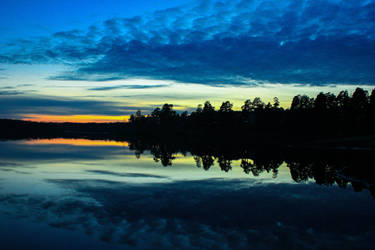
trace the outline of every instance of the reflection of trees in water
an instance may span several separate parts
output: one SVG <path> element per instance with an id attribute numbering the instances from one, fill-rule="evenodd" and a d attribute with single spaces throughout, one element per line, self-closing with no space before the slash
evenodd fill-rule
<path id="1" fill-rule="evenodd" d="M 276 159 L 272 159 L 266 160 L 268 159 L 256 159 L 252 160 L 248 159 L 243 159 L 242 158 L 240 167 L 241 166 L 246 174 L 252 173 L 254 177 L 255 176 L 259 176 L 262 173 L 266 171 L 268 173 L 272 172 L 273 179 L 274 178 L 276 178 L 278 173 L 278 169 L 284 161 Z"/>
<path id="2" fill-rule="evenodd" d="M 173 152 L 170 151 L 165 147 L 158 145 L 153 145 L 153 146 L 150 151 L 151 151 L 151 154 L 155 157 L 153 158 L 155 162 L 159 162 L 160 161 L 163 166 L 171 166 L 172 164 L 172 160 L 176 158 L 173 156 Z"/>
<path id="3" fill-rule="evenodd" d="M 207 155 L 204 155 L 200 156 L 195 156 L 193 157 L 196 163 L 196 165 L 199 169 L 200 168 L 203 166 L 203 169 L 207 171 L 208 169 L 209 171 L 210 167 L 214 165 L 214 160 L 215 160 L 213 156 Z"/>
<path id="4" fill-rule="evenodd" d="M 227 172 L 232 169 L 231 164 L 231 160 L 227 159 L 223 156 L 219 156 L 218 159 L 218 163 L 222 171 L 223 171 Z"/>
<path id="5" fill-rule="evenodd" d="M 286 163 L 290 171 L 292 179 L 297 182 L 305 182 L 309 180 L 314 180 L 316 184 L 329 186 L 336 185 L 342 188 L 346 188 L 350 183 L 355 192 L 359 192 L 367 188 L 375 198 L 375 173 L 373 167 L 367 165 L 373 163 L 373 156 L 369 156 L 368 154 L 361 154 L 359 153 L 356 158 L 352 153 L 347 156 L 336 157 L 325 159 L 320 159 L 316 160 L 312 159 L 301 159 L 287 160 Z"/>
<path id="6" fill-rule="evenodd" d="M 337 169 L 334 167 L 329 165 L 325 162 L 322 161 L 310 162 L 303 161 L 299 162 L 294 161 L 290 162 L 287 162 L 287 166 L 290 170 L 291 176 L 294 181 L 299 182 L 307 181 L 310 179 L 314 179 L 317 184 L 333 185 L 336 181 L 337 177 Z M 340 182 L 340 186 L 344 187 L 347 185 Z"/>
<path id="7" fill-rule="evenodd" d="M 146 150 L 150 150 L 154 160 L 164 166 L 172 166 L 176 155 L 181 153 L 186 156 L 186 152 L 191 152 L 197 167 L 202 168 L 207 171 L 217 163 L 222 171 L 229 172 L 232 168 L 232 163 L 235 159 L 240 161 L 240 166 L 246 174 L 256 177 L 264 173 L 272 173 L 272 178 L 277 178 L 280 166 L 284 163 L 290 171 L 291 178 L 298 183 L 314 180 L 316 184 L 329 186 L 336 185 L 342 188 L 346 188 L 350 183 L 355 191 L 360 191 L 367 188 L 374 195 L 375 172 L 370 165 L 374 162 L 374 157 L 370 154 L 352 153 L 323 153 L 325 154 L 291 152 L 271 151 L 266 150 L 231 148 L 219 147 L 207 146 L 199 148 L 183 148 L 183 146 L 176 144 L 160 144 L 153 142 L 136 141 L 130 143 L 130 149 L 134 150 L 137 158 Z"/>

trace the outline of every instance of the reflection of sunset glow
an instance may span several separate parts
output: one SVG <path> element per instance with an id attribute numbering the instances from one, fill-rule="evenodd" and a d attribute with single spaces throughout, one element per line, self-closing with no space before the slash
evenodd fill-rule
<path id="1" fill-rule="evenodd" d="M 56 139 L 43 139 L 31 140 L 24 142 L 24 144 L 35 145 L 44 145 L 53 144 L 81 146 L 125 146 L 127 147 L 129 145 L 128 142 L 122 141 L 99 140 L 79 139 L 78 139 L 54 138 Z"/>
<path id="2" fill-rule="evenodd" d="M 82 123 L 95 122 L 99 123 L 112 122 L 127 122 L 129 118 L 129 116 L 112 116 L 90 115 L 69 115 L 65 116 L 61 115 L 51 115 L 29 114 L 25 114 L 21 116 L 24 116 L 23 120 L 38 122 L 69 122 Z"/>

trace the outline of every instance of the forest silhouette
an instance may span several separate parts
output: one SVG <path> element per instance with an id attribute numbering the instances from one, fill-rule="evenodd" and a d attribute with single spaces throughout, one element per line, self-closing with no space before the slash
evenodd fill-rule
<path id="1" fill-rule="evenodd" d="M 314 99 L 304 95 L 298 95 L 294 97 L 288 110 L 280 107 L 279 99 L 275 96 L 272 105 L 269 101 L 266 105 L 259 97 L 246 100 L 239 111 L 233 110 L 233 105 L 228 101 L 223 102 L 217 111 L 208 100 L 202 105 L 198 105 L 197 109 L 189 114 L 186 110 L 180 114 L 173 110 L 173 104 L 164 104 L 161 108 L 157 108 L 147 115 L 143 115 L 140 111 L 130 117 L 130 125 L 138 135 L 142 136 L 163 138 L 173 136 L 184 135 L 188 137 L 204 138 L 208 137 L 223 140 L 240 141 L 244 139 L 257 138 L 257 141 L 277 142 L 306 139 L 327 138 L 335 138 L 349 136 L 361 136 L 373 134 L 375 125 L 375 88 L 370 94 L 361 88 L 357 88 L 351 96 L 347 91 L 341 91 L 337 96 L 331 93 L 319 93 Z"/>

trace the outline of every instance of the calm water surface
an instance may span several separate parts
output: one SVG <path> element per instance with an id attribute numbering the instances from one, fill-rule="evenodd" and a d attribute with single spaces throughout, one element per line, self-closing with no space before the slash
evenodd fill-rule
<path id="1" fill-rule="evenodd" d="M 191 155 L 175 154 L 172 166 L 164 167 L 147 151 L 137 158 L 126 142 L 94 141 L 79 139 L 56 139 L 52 140 L 0 141 L 0 241 L 3 249 L 161 249 L 317 249 L 373 249 L 375 234 L 375 200 L 367 189 L 356 193 L 350 184 L 344 189 L 334 185 L 317 185 L 313 179 L 297 183 L 291 177 L 291 170 L 284 162 L 278 169 L 277 178 L 272 171 L 265 171 L 256 176 L 244 173 L 239 161 L 232 161 L 232 171 L 222 171 L 216 162 L 208 171 L 196 167 L 196 159 Z"/>

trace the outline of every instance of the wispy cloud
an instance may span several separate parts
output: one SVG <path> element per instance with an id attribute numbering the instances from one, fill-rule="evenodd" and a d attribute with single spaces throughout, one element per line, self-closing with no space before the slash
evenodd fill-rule
<path id="1" fill-rule="evenodd" d="M 118 89 L 144 89 L 155 88 L 168 87 L 168 85 L 118 85 L 114 86 L 107 86 L 101 87 L 89 88 L 88 90 L 100 91 L 104 91 Z"/>
<path id="2" fill-rule="evenodd" d="M 92 80 L 103 81 L 116 79 L 145 78 L 214 85 L 242 85 L 253 84 L 252 80 L 285 83 L 325 84 L 336 83 L 375 84 L 375 56 L 373 52 L 375 48 L 375 1 L 371 0 L 348 1 L 344 0 L 311 0 L 301 1 L 287 0 L 283 1 L 273 0 L 263 1 L 228 0 L 224 1 L 200 1 L 187 6 L 159 11 L 148 15 L 131 18 L 117 18 L 107 20 L 100 25 L 94 25 L 86 30 L 74 30 L 57 32 L 53 36 L 35 40 L 19 40 L 3 48 L 0 57 L 0 63 L 60 63 L 72 65 L 72 71 L 50 77 L 51 79 L 68 80 Z"/>
<path id="3" fill-rule="evenodd" d="M 5 96 L 14 95 L 20 95 L 25 93 L 21 91 L 16 91 L 10 90 L 6 91 L 0 90 L 0 96 L 4 96 L 7 95 Z"/>
<path id="4" fill-rule="evenodd" d="M 128 115 L 134 112 L 135 107 L 128 107 L 124 104 L 120 105 L 120 103 L 95 100 L 86 100 L 70 98 L 66 98 L 53 96 L 40 96 L 36 95 L 32 96 L 26 96 L 6 93 L 7 95 L 4 94 L 0 99 L 0 104 L 1 108 L 0 113 L 0 117 L 12 117 L 16 114 L 18 119 L 21 114 L 35 114 L 36 109 L 38 114 L 65 115 L 84 114 L 109 115 Z M 5 92 L 3 90 L 0 94 Z M 143 110 L 148 108 L 144 107 Z"/>
<path id="5" fill-rule="evenodd" d="M 0 79 L 7 79 L 7 77 L 3 75 L 0 75 Z M 4 68 L 0 68 L 0 72 L 1 72 L 5 70 Z"/>
<path id="6" fill-rule="evenodd" d="M 28 87 L 33 85 L 27 84 L 20 84 L 16 86 L 8 86 L 0 87 L 0 96 L 8 96 L 23 95 L 33 93 L 37 91 L 35 90 L 30 89 L 24 90 L 19 90 L 19 87 Z M 0 78 L 1 80 L 1 76 Z"/>

